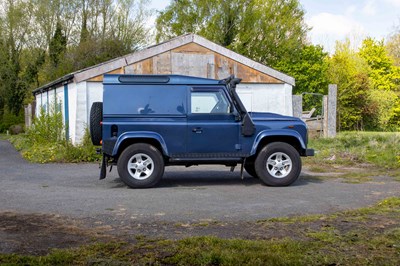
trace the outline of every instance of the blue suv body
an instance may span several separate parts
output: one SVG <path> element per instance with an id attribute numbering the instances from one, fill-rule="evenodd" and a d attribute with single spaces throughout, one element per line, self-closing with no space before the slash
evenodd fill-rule
<path id="1" fill-rule="evenodd" d="M 312 156 L 315 152 L 307 147 L 307 128 L 304 122 L 297 118 L 270 113 L 247 112 L 235 90 L 240 80 L 232 76 L 223 80 L 217 80 L 177 75 L 104 75 L 103 103 L 95 102 L 92 107 L 90 117 L 90 129 L 93 143 L 102 145 L 103 162 L 100 178 L 105 178 L 106 166 L 116 164 L 121 178 L 128 186 L 137 188 L 154 186 L 161 180 L 166 165 L 182 165 L 189 166 L 203 164 L 220 164 L 233 167 L 240 163 L 249 174 L 262 180 L 265 184 L 273 186 L 286 186 L 297 180 L 301 170 L 301 156 Z"/>

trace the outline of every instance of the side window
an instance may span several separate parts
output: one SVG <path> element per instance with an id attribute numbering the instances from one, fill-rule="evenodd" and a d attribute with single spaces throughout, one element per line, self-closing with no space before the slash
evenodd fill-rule
<path id="1" fill-rule="evenodd" d="M 195 91 L 191 93 L 191 113 L 196 114 L 212 113 L 221 114 L 226 114 L 230 112 L 230 106 L 229 102 L 226 97 L 222 91 Z"/>

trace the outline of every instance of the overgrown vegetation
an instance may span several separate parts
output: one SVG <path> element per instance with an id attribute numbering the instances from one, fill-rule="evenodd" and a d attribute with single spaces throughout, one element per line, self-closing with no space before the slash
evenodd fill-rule
<path id="1" fill-rule="evenodd" d="M 91 162 L 99 159 L 100 157 L 96 153 L 96 148 L 92 145 L 88 128 L 86 130 L 82 142 L 78 145 L 73 146 L 70 140 L 65 139 L 65 128 L 63 124 L 62 112 L 56 109 L 57 103 L 48 111 L 42 109 L 39 117 L 35 119 L 31 128 L 27 130 L 26 134 L 14 136 L 10 137 L 10 140 L 23 157 L 29 161 L 37 163 L 62 162 Z"/>
<path id="2" fill-rule="evenodd" d="M 308 145 L 316 150 L 316 155 L 313 157 L 309 157 L 304 160 L 306 164 L 331 170 L 333 167 L 325 167 L 338 165 L 345 166 L 351 166 L 363 164 L 368 164 L 372 166 L 376 166 L 383 169 L 396 169 L 400 168 L 400 133 L 392 132 L 341 132 L 334 138 L 325 138 L 311 139 Z"/>
<path id="3" fill-rule="evenodd" d="M 397 265 L 400 258 L 400 198 L 395 197 L 386 199 L 372 207 L 326 215 L 321 215 L 287 218 L 272 219 L 258 222 L 257 225 L 266 230 L 273 230 L 284 233 L 286 237 L 270 237 L 266 238 L 260 235 L 258 239 L 245 240 L 241 239 L 223 239 L 211 236 L 189 238 L 175 241 L 171 240 L 154 240 L 143 237 L 137 237 L 130 241 L 117 242 L 84 246 L 76 249 L 56 250 L 45 256 L 29 256 L 13 254 L 0 254 L 0 264 L 22 265 L 145 265 L 149 264 L 154 265 L 390 265 Z"/>

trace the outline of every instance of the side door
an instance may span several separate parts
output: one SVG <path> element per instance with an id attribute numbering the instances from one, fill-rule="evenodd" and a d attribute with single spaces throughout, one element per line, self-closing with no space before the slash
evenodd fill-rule
<path id="1" fill-rule="evenodd" d="M 201 157 L 235 157 L 241 150 L 241 146 L 239 142 L 240 130 L 240 122 L 237 118 L 236 112 L 223 87 L 214 86 L 216 87 L 196 87 L 190 88 L 189 97 L 187 137 L 187 153 Z"/>

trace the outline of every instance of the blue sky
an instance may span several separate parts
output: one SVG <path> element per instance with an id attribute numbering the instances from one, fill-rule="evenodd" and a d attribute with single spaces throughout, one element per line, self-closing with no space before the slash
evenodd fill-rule
<path id="1" fill-rule="evenodd" d="M 343 41 L 347 36 L 356 47 L 367 36 L 378 39 L 387 38 L 389 34 L 393 32 L 396 26 L 400 28 L 400 0 L 320 0 L 300 0 L 300 2 L 306 12 L 305 21 L 312 29 L 309 34 L 309 40 L 314 44 L 319 44 L 323 45 L 326 51 L 333 52 L 336 40 Z M 155 9 L 162 10 L 169 4 L 170 0 L 151 0 L 151 7 Z"/>

